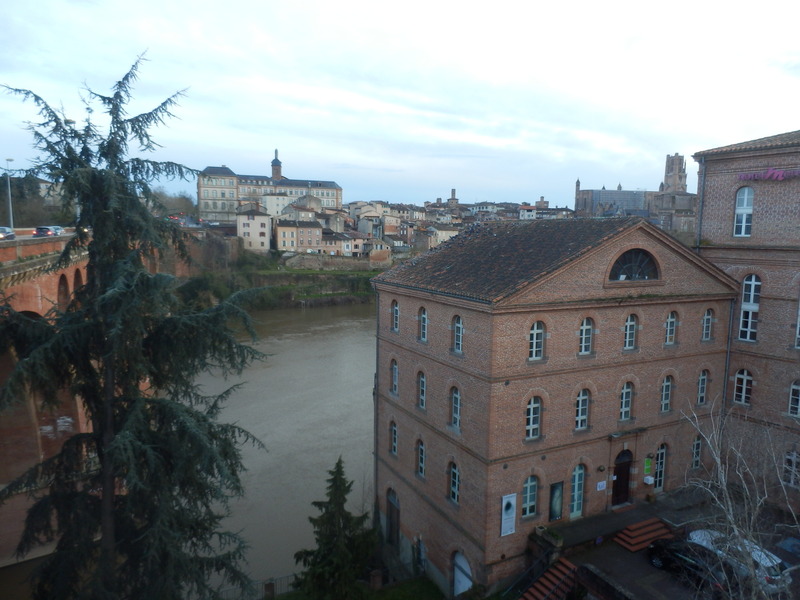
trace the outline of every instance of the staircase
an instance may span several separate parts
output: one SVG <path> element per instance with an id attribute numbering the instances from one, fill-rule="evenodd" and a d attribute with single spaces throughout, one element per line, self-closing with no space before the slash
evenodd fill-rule
<path id="1" fill-rule="evenodd" d="M 614 541 L 631 552 L 636 552 L 645 548 L 656 539 L 673 537 L 672 533 L 669 527 L 657 517 L 652 518 L 632 525 L 627 527 L 614 537 Z"/>
<path id="2" fill-rule="evenodd" d="M 565 600 L 570 592 L 575 587 L 575 574 L 577 567 L 572 563 L 566 559 L 560 558 L 539 577 L 518 600 Z"/>

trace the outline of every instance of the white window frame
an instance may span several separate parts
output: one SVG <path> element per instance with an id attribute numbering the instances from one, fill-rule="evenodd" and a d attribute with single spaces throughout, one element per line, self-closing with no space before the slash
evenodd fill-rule
<path id="1" fill-rule="evenodd" d="M 450 425 L 457 430 L 460 429 L 461 419 L 461 394 L 459 388 L 455 386 L 453 386 L 450 391 L 451 414 Z"/>
<path id="2" fill-rule="evenodd" d="M 663 378 L 661 386 L 660 405 L 661 412 L 668 412 L 671 408 L 671 403 L 674 384 L 673 376 L 668 375 Z"/>
<path id="3" fill-rule="evenodd" d="M 752 188 L 746 186 L 739 189 L 736 195 L 734 224 L 733 237 L 750 237 L 752 228 L 753 206 L 754 193 Z"/>
<path id="4" fill-rule="evenodd" d="M 426 408 L 426 396 L 427 388 L 426 376 L 423 371 L 419 371 L 417 375 L 417 392 L 418 406 L 421 410 Z"/>
<path id="5" fill-rule="evenodd" d="M 795 380 L 790 387 L 789 399 L 788 414 L 793 417 L 800 417 L 800 380 Z"/>
<path id="6" fill-rule="evenodd" d="M 522 502 L 521 500 L 522 517 L 530 517 L 535 515 L 537 510 L 538 490 L 538 478 L 532 475 L 525 479 L 522 489 Z"/>
<path id="7" fill-rule="evenodd" d="M 417 440 L 417 475 L 421 477 L 425 477 L 425 462 L 426 458 L 425 453 L 425 443 L 421 440 Z"/>
<path id="8" fill-rule="evenodd" d="M 665 336 L 664 345 L 672 345 L 676 344 L 677 338 L 678 316 L 675 311 L 671 311 L 668 315 L 665 324 Z"/>
<path id="9" fill-rule="evenodd" d="M 451 501 L 457 504 L 459 503 L 460 495 L 460 472 L 457 463 L 451 462 L 449 466 L 450 483 L 449 488 L 449 497 Z"/>
<path id="10" fill-rule="evenodd" d="M 463 352 L 463 336 L 464 330 L 462 318 L 458 315 L 453 318 L 452 325 L 452 351 L 459 354 Z"/>
<path id="11" fill-rule="evenodd" d="M 422 307 L 419 312 L 419 340 L 422 342 L 427 342 L 428 338 L 428 316 L 426 308 Z"/>
<path id="12" fill-rule="evenodd" d="M 751 273 L 746 276 L 743 280 L 742 287 L 742 298 L 738 339 L 745 341 L 756 341 L 761 288 L 761 280 L 759 276 Z"/>
<path id="13" fill-rule="evenodd" d="M 398 394 L 399 368 L 397 361 L 393 358 L 390 363 L 390 374 L 391 378 L 390 387 L 390 393 L 394 395 Z"/>
<path id="14" fill-rule="evenodd" d="M 709 341 L 712 339 L 713 333 L 714 311 L 710 308 L 705 311 L 702 321 L 701 334 L 701 341 Z"/>
<path id="15" fill-rule="evenodd" d="M 664 487 L 665 477 L 665 471 L 667 452 L 666 444 L 661 444 L 656 453 L 654 464 L 654 491 L 662 491 Z"/>
<path id="16" fill-rule="evenodd" d="M 632 401 L 634 393 L 634 386 L 632 382 L 628 381 L 623 384 L 620 395 L 620 409 L 619 420 L 624 421 L 630 420 L 632 416 Z"/>
<path id="17" fill-rule="evenodd" d="M 398 447 L 398 432 L 397 425 L 393 420 L 390 424 L 390 453 L 393 455 L 397 455 Z"/>
<path id="18" fill-rule="evenodd" d="M 391 323 L 391 329 L 394 333 L 399 331 L 399 322 L 400 314 L 399 303 L 395 300 L 393 300 L 391 306 L 391 316 L 392 320 Z"/>
<path id="19" fill-rule="evenodd" d="M 580 517 L 582 513 L 584 499 L 585 473 L 586 470 L 583 464 L 578 464 L 572 471 L 570 491 L 570 501 L 569 510 L 570 518 Z"/>
<path id="20" fill-rule="evenodd" d="M 591 395 L 588 389 L 582 389 L 576 397 L 575 408 L 575 430 L 580 431 L 588 429 L 589 405 Z"/>
<path id="21" fill-rule="evenodd" d="M 702 438 L 698 435 L 694 440 L 692 446 L 692 457 L 691 468 L 696 469 L 701 466 L 702 444 Z"/>
<path id="22" fill-rule="evenodd" d="M 697 395 L 696 402 L 698 405 L 702 405 L 706 404 L 708 387 L 709 374 L 708 370 L 701 370 L 701 371 L 698 377 L 697 390 Z"/>
<path id="23" fill-rule="evenodd" d="M 637 334 L 638 326 L 638 317 L 634 314 L 630 314 L 626 319 L 623 330 L 624 334 L 623 346 L 623 350 L 632 350 L 636 349 Z"/>
<path id="24" fill-rule="evenodd" d="M 593 350 L 593 328 L 594 324 L 592 318 L 587 317 L 582 320 L 579 330 L 579 355 L 590 355 Z"/>
<path id="25" fill-rule="evenodd" d="M 782 479 L 784 485 L 796 489 L 800 488 L 800 453 L 795 450 L 790 450 L 784 456 L 784 465 Z"/>
<path id="26" fill-rule="evenodd" d="M 734 379 L 734 396 L 733 401 L 735 404 L 746 405 L 750 405 L 752 397 L 752 392 L 754 384 L 754 380 L 751 372 L 747 369 L 739 369 L 736 373 Z"/>
<path id="27" fill-rule="evenodd" d="M 529 351 L 528 360 L 542 360 L 544 357 L 544 349 L 546 330 L 544 322 L 540 321 L 536 321 L 531 327 L 529 334 Z"/>
<path id="28" fill-rule="evenodd" d="M 541 433 L 541 410 L 542 400 L 539 396 L 535 396 L 529 400 L 526 407 L 526 417 L 525 438 L 529 440 L 532 439 L 537 439 Z"/>

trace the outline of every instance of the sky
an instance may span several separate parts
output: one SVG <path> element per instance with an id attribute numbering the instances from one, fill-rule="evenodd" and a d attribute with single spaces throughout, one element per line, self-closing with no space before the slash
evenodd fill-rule
<path id="1" fill-rule="evenodd" d="M 474 2 L 442 0 L 383 2 L 376 0 L 193 1 L 43 0 L 6 4 L 0 28 L 0 84 L 33 91 L 78 124 L 86 118 L 86 88 L 105 95 L 140 56 L 144 56 L 129 113 L 147 112 L 175 93 L 182 92 L 172 118 L 151 133 L 161 147 L 148 158 L 177 162 L 195 169 L 225 165 L 238 174 L 269 175 L 276 148 L 287 178 L 335 181 L 343 188 L 344 202 L 379 200 L 420 205 L 455 193 L 462 203 L 548 200 L 551 206 L 574 206 L 576 179 L 583 189 L 615 188 L 656 190 L 663 179 L 666 156 L 677 153 L 686 156 L 689 191 L 697 191 L 697 165 L 690 156 L 699 151 L 800 129 L 800 2 L 793 0 L 750 2 L 707 0 L 572 2 L 529 0 Z M 0 91 L 0 165 L 24 169 L 37 154 L 25 124 L 37 120 L 34 104 Z M 167 192 L 196 194 L 196 181 L 158 181 Z M 105 116 L 96 109 L 91 119 L 102 126 Z"/>

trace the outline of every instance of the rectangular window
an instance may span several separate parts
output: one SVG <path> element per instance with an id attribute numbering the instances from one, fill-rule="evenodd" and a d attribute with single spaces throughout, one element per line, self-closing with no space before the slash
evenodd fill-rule
<path id="1" fill-rule="evenodd" d="M 526 410 L 526 439 L 533 439 L 539 437 L 540 433 L 541 397 L 536 396 L 529 401 Z"/>
<path id="2" fill-rule="evenodd" d="M 670 312 L 665 323 L 665 345 L 672 345 L 676 343 L 677 318 L 677 314 L 674 312 Z"/>
<path id="3" fill-rule="evenodd" d="M 734 398 L 734 402 L 738 404 L 749 404 L 750 402 L 752 392 L 753 380 L 749 371 L 743 369 L 738 371 L 735 377 Z"/>
<path id="4" fill-rule="evenodd" d="M 455 464 L 451 464 L 450 473 L 450 498 L 453 502 L 457 503 L 459 502 L 460 482 L 460 473 L 457 466 Z"/>
<path id="5" fill-rule="evenodd" d="M 670 410 L 671 406 L 671 397 L 672 393 L 673 381 L 671 376 L 666 376 L 662 382 L 661 393 L 661 402 L 660 404 L 661 412 L 666 412 Z"/>
<path id="6" fill-rule="evenodd" d="M 579 354 L 586 355 L 592 353 L 592 349 L 593 320 L 589 318 L 585 318 L 582 322 L 579 331 Z"/>
<path id="7" fill-rule="evenodd" d="M 583 430 L 588 428 L 589 390 L 582 390 L 579 394 L 576 400 L 575 430 Z"/>
<path id="8" fill-rule="evenodd" d="M 712 339 L 713 313 L 712 309 L 708 309 L 705 313 L 702 320 L 702 328 L 701 341 L 708 341 Z"/>
<path id="9" fill-rule="evenodd" d="M 790 390 L 790 394 L 788 411 L 790 416 L 796 417 L 800 417 L 800 379 L 791 386 Z"/>
<path id="10" fill-rule="evenodd" d="M 624 339 L 623 350 L 634 350 L 636 346 L 637 319 L 635 315 L 629 315 L 625 322 L 624 331 Z"/>
<path id="11" fill-rule="evenodd" d="M 786 453 L 784 461 L 783 478 L 783 482 L 788 486 L 794 488 L 800 488 L 800 454 L 796 451 L 791 451 Z"/>
<path id="12" fill-rule="evenodd" d="M 631 416 L 632 395 L 633 391 L 633 386 L 630 382 L 626 382 L 622 389 L 620 397 L 620 420 L 630 420 Z"/>
<path id="13" fill-rule="evenodd" d="M 701 405 L 706 403 L 707 395 L 708 375 L 708 371 L 704 370 L 700 374 L 698 379 L 697 392 L 697 404 Z"/>
<path id="14" fill-rule="evenodd" d="M 541 360 L 544 356 L 544 346 L 545 330 L 544 323 L 538 320 L 532 327 L 529 333 L 529 360 Z"/>
<path id="15" fill-rule="evenodd" d="M 696 469 L 700 467 L 701 463 L 701 456 L 702 444 L 701 439 L 698 435 L 694 440 L 692 448 L 692 468 Z"/>

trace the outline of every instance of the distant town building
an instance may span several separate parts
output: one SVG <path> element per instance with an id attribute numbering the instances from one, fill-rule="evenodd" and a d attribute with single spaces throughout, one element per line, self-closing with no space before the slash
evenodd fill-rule
<path id="1" fill-rule="evenodd" d="M 615 189 L 581 189 L 580 179 L 575 182 L 575 215 L 580 217 L 640 216 L 650 219 L 653 223 L 670 232 L 694 232 L 697 207 L 697 194 L 687 193 L 686 168 L 684 157 L 677 154 L 666 156 L 665 175 L 658 191 L 636 190 L 625 190 L 620 183 Z"/>
<path id="2" fill-rule="evenodd" d="M 305 179 L 289 179 L 282 174 L 282 165 L 276 149 L 270 175 L 245 175 L 236 173 L 226 166 L 208 166 L 199 173 L 197 181 L 198 210 L 201 220 L 223 224 L 231 224 L 236 222 L 236 210 L 240 201 L 255 201 L 261 203 L 271 215 L 279 215 L 281 210 L 302 196 L 311 195 L 319 199 L 320 207 L 324 209 L 341 209 L 343 190 L 339 185 L 332 181 Z"/>
<path id="3" fill-rule="evenodd" d="M 260 253 L 266 253 L 270 250 L 272 242 L 272 218 L 258 202 L 243 202 L 237 210 L 237 236 L 242 238 L 244 250 Z"/>

